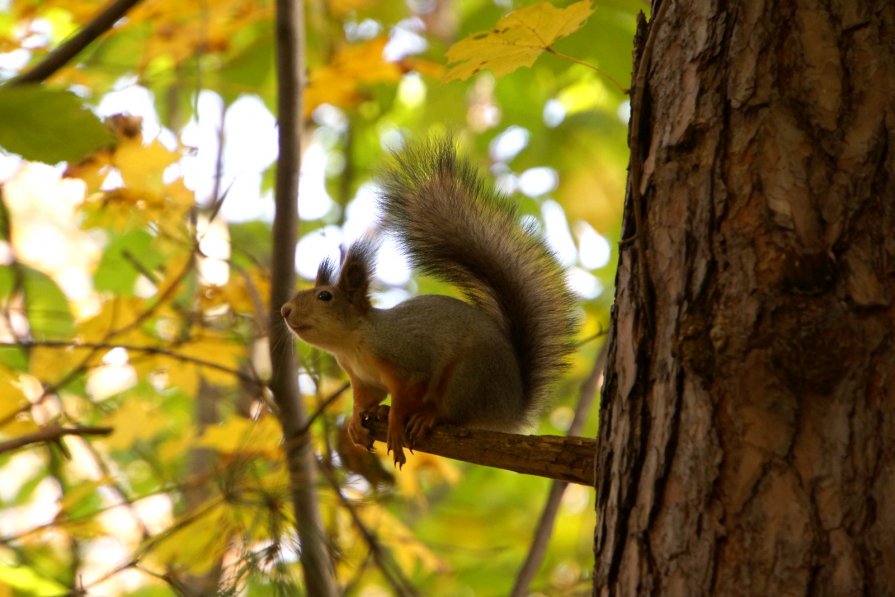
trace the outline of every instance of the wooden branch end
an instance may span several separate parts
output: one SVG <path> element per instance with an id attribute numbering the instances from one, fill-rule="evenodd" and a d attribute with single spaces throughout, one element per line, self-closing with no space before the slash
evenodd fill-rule
<path id="1" fill-rule="evenodd" d="M 414 445 L 414 450 L 472 463 L 594 487 L 594 460 L 596 445 L 595 440 L 578 437 L 524 435 L 440 425 L 432 430 L 426 437 L 418 439 Z M 376 441 L 385 442 L 387 435 L 387 421 L 370 418 L 363 423 Z"/>

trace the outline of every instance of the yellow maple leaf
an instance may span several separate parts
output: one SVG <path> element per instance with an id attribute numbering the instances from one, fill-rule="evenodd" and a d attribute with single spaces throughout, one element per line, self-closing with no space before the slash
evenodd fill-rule
<path id="1" fill-rule="evenodd" d="M 360 11 L 369 7 L 373 2 L 373 0 L 329 0 L 328 3 L 330 9 L 334 15 L 340 18 L 351 13 Z"/>
<path id="2" fill-rule="evenodd" d="M 413 531 L 375 502 L 366 502 L 358 511 L 360 517 L 370 529 L 375 530 L 385 545 L 394 546 L 393 554 L 401 568 L 405 570 L 412 570 L 419 567 L 426 572 L 446 572 L 450 569 L 448 563 L 431 550 L 414 535 Z"/>
<path id="3" fill-rule="evenodd" d="M 162 367 L 159 370 L 167 374 L 167 387 L 174 387 L 179 388 L 185 395 L 194 396 L 198 392 L 200 377 L 200 371 L 199 366 L 186 362 L 178 362 L 173 359 L 164 359 Z"/>
<path id="4" fill-rule="evenodd" d="M 202 377 L 212 384 L 226 386 L 234 386 L 240 379 L 229 371 L 238 371 L 240 360 L 246 356 L 246 350 L 243 345 L 221 336 L 208 335 L 196 338 L 177 347 L 175 353 L 217 365 L 226 369 L 199 365 Z"/>
<path id="5" fill-rule="evenodd" d="M 104 419 L 103 424 L 113 427 L 113 433 L 103 440 L 110 449 L 125 450 L 130 448 L 138 440 L 151 438 L 169 427 L 169 421 L 164 413 L 148 404 L 131 396 L 123 402 L 119 409 Z"/>
<path id="6" fill-rule="evenodd" d="M 251 452 L 265 454 L 275 458 L 279 456 L 282 437 L 281 429 L 273 417 L 268 416 L 256 421 L 233 415 L 222 424 L 207 427 L 195 445 L 199 447 L 211 448 L 226 454 Z"/>
<path id="7" fill-rule="evenodd" d="M 455 485 L 460 481 L 461 475 L 460 469 L 449 459 L 422 452 L 417 452 L 414 457 L 409 459 L 405 467 L 409 474 L 396 476 L 398 484 L 401 489 L 401 494 L 425 503 L 426 497 L 421 481 L 425 481 L 427 485 L 435 487 L 443 485 Z"/>
<path id="8" fill-rule="evenodd" d="M 174 462 L 189 454 L 194 444 L 195 438 L 191 430 L 175 435 L 168 437 L 160 442 L 156 450 L 156 454 L 160 461 L 166 465 Z"/>
<path id="9" fill-rule="evenodd" d="M 107 227 L 121 231 L 140 226 L 148 220 L 147 211 L 152 210 L 159 212 L 164 208 L 164 201 L 155 193 L 123 187 L 99 193 L 89 198 L 84 203 L 82 208 L 86 216 L 83 228 Z"/>
<path id="10" fill-rule="evenodd" d="M 111 150 L 104 149 L 88 156 L 77 163 L 69 164 L 65 171 L 64 177 L 79 178 L 85 182 L 88 193 L 93 193 L 99 190 L 109 173 L 109 168 L 113 154 Z"/>
<path id="11" fill-rule="evenodd" d="M 84 370 L 99 364 L 105 351 L 93 351 L 89 348 L 77 347 L 57 347 L 33 346 L 29 354 L 29 373 L 45 384 L 54 384 L 68 375 L 76 368 L 80 368 Z"/>
<path id="12" fill-rule="evenodd" d="M 255 315 L 265 309 L 262 298 L 269 295 L 270 280 L 268 274 L 259 268 L 255 268 L 242 275 L 232 276 L 225 286 L 205 286 L 200 294 L 200 304 L 203 310 L 210 310 L 226 305 L 235 312 Z"/>
<path id="13" fill-rule="evenodd" d="M 162 186 L 162 175 L 165 169 L 180 158 L 178 154 L 167 149 L 157 140 L 152 141 L 149 145 L 143 146 L 141 135 L 133 138 L 125 138 L 120 140 L 113 155 L 112 162 L 118 169 L 126 186 L 134 188 L 160 190 Z"/>
<path id="14" fill-rule="evenodd" d="M 361 87 L 368 84 L 397 82 L 402 77 L 402 69 L 398 64 L 384 60 L 383 51 L 388 39 L 383 36 L 363 43 L 346 46 L 338 51 L 330 64 L 318 67 L 311 71 L 304 98 L 305 115 L 309 115 L 320 104 L 327 103 L 338 107 L 347 108 L 356 105 L 362 98 Z"/>
<path id="15" fill-rule="evenodd" d="M 234 523 L 228 505 L 220 502 L 220 498 L 214 497 L 211 502 L 196 508 L 194 512 L 188 512 L 183 520 L 175 523 L 172 527 L 173 531 L 153 545 L 153 556 L 165 564 L 177 567 L 182 567 L 196 574 L 204 574 L 218 562 L 229 546 L 229 535 L 234 529 Z M 202 513 L 198 518 L 192 519 L 196 511 Z"/>
<path id="16" fill-rule="evenodd" d="M 4 369 L 0 369 L 0 434 L 13 437 L 37 431 L 38 427 L 31 417 L 30 411 L 28 408 L 29 402 L 19 384 L 18 376 Z"/>
<path id="17" fill-rule="evenodd" d="M 139 298 L 127 297 L 118 297 L 104 303 L 100 312 L 90 318 L 78 323 L 76 331 L 79 340 L 86 343 L 101 343 L 106 342 L 113 338 L 115 342 L 123 344 L 138 344 L 145 339 L 145 335 L 139 331 L 139 327 L 133 325 L 147 308 L 146 302 Z"/>
<path id="18" fill-rule="evenodd" d="M 449 63 L 454 63 L 445 76 L 445 81 L 466 79 L 485 69 L 491 70 L 496 77 L 510 73 L 523 66 L 530 67 L 543 52 L 549 50 L 555 41 L 576 31 L 593 12 L 589 0 L 584 0 L 563 8 L 558 8 L 547 2 L 542 2 L 513 11 L 501 18 L 493 29 L 473 34 L 451 46 L 446 55 Z"/>

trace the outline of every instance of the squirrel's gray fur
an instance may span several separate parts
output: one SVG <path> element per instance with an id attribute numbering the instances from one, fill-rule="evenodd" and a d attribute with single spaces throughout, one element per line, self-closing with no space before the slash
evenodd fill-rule
<path id="1" fill-rule="evenodd" d="M 472 304 L 489 315 L 509 339 L 518 362 L 523 394 L 523 412 L 517 414 L 523 421 L 540 408 L 551 384 L 567 365 L 567 358 L 573 349 L 572 338 L 577 326 L 575 299 L 566 284 L 564 272 L 545 242 L 532 228 L 522 226 L 513 202 L 485 182 L 471 162 L 458 157 L 452 138 L 443 138 L 410 146 L 396 153 L 379 178 L 382 190 L 380 195 L 381 227 L 394 234 L 414 265 L 423 272 L 457 286 Z"/>

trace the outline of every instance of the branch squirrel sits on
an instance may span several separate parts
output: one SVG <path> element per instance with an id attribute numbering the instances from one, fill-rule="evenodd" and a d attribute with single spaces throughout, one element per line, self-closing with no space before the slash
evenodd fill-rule
<path id="1" fill-rule="evenodd" d="M 437 295 L 420 295 L 387 310 L 372 307 L 369 292 L 377 243 L 367 238 L 353 243 L 343 257 L 337 279 L 333 263 L 326 259 L 319 267 L 314 288 L 300 292 L 280 309 L 289 328 L 302 340 L 332 354 L 350 378 L 354 403 L 348 431 L 353 442 L 372 451 L 373 440 L 362 424 L 363 416 L 388 414 L 387 450 L 399 467 L 407 462 L 402 447 L 413 448 L 414 440 L 439 423 L 512 432 L 527 424 L 543 403 L 550 386 L 565 367 L 577 325 L 575 299 L 566 284 L 563 270 L 543 240 L 531 229 L 520 226 L 514 204 L 485 184 L 472 164 L 457 157 L 452 139 L 444 139 L 416 145 L 396 153 L 380 178 L 381 228 L 394 234 L 412 262 L 421 271 L 458 286 L 468 301 Z M 391 409 L 379 404 L 391 394 Z"/>

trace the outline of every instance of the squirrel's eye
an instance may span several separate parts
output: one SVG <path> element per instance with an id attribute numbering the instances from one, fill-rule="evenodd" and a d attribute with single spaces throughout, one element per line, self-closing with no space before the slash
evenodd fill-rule
<path id="1" fill-rule="evenodd" d="M 318 292 L 317 298 L 320 300 L 324 301 L 328 301 L 332 300 L 333 296 L 331 292 L 325 290 Z"/>

